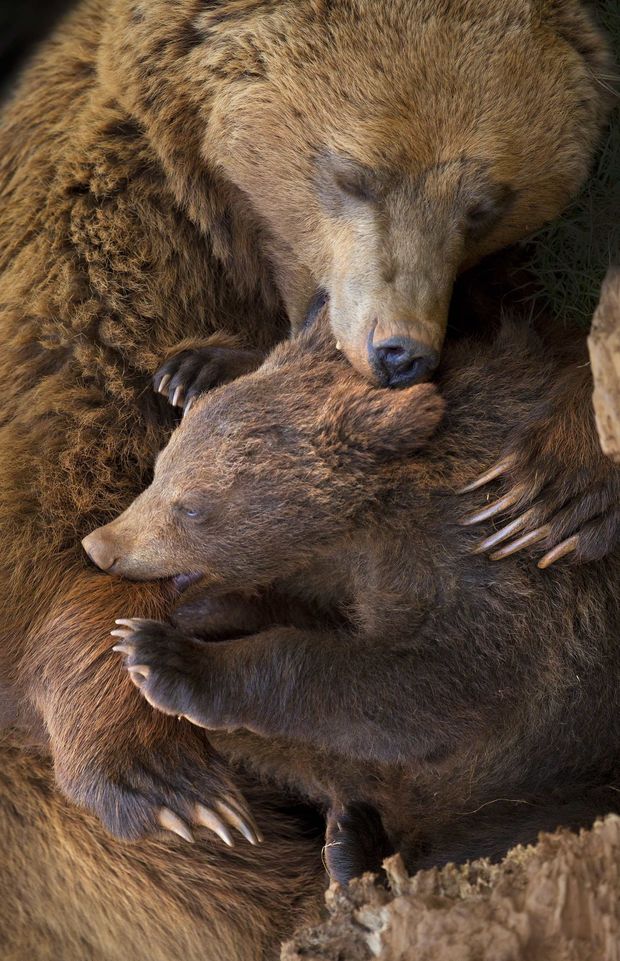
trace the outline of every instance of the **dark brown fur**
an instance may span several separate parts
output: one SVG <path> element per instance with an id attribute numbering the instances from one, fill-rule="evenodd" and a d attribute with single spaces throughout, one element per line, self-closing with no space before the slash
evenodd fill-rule
<path id="1" fill-rule="evenodd" d="M 367 861 L 355 839 L 374 830 L 367 806 L 378 808 L 390 840 L 412 867 L 487 855 L 494 857 L 558 824 L 576 826 L 617 807 L 615 783 L 620 752 L 619 556 L 590 565 L 540 572 L 527 557 L 498 566 L 471 554 L 472 532 L 458 525 L 458 491 L 484 460 L 498 451 L 506 432 L 542 417 L 557 390 L 580 392 L 590 379 L 578 346 L 570 350 L 565 331 L 555 343 L 507 322 L 490 343 L 469 339 L 447 350 L 439 381 L 447 414 L 434 386 L 422 385 L 395 394 L 371 388 L 357 377 L 320 328 L 276 349 L 260 370 L 199 400 L 158 458 L 153 482 L 120 517 L 89 538 L 90 546 L 106 548 L 111 572 L 142 580 L 200 571 L 209 594 L 178 613 L 177 626 L 138 619 L 126 628 L 121 646 L 134 681 L 153 706 L 215 731 L 245 730 L 254 734 L 222 735 L 216 741 L 225 751 L 332 808 L 330 866 L 343 879 Z M 591 420 L 577 404 L 566 426 L 588 446 L 592 464 L 603 462 Z M 226 626 L 225 604 L 233 614 Z"/>
<path id="2" fill-rule="evenodd" d="M 355 232 L 367 215 L 333 219 L 320 200 L 312 158 L 331 164 L 335 150 L 372 169 L 397 168 L 396 191 L 389 176 L 389 210 L 398 212 L 394 228 L 367 237 L 360 249 L 382 249 L 387 238 L 405 264 L 411 251 L 397 247 L 417 218 L 399 199 L 433 197 L 454 246 L 444 244 L 441 230 L 425 250 L 428 264 L 441 266 L 442 307 L 461 258 L 462 227 L 453 232 L 458 159 L 464 151 L 480 156 L 486 174 L 520 192 L 509 218 L 467 249 L 472 258 L 521 234 L 555 213 L 585 176 L 604 113 L 602 89 L 596 78 L 607 57 L 600 37 L 576 2 L 480 6 L 463 1 L 459 27 L 473 43 L 451 86 L 429 85 L 439 98 L 420 96 L 412 115 L 408 96 L 434 62 L 443 78 L 454 49 L 454 36 L 446 30 L 445 7 L 392 3 L 390 17 L 378 16 L 377 3 L 267 2 L 236 0 L 215 4 L 161 0 L 85 0 L 33 62 L 3 116 L 0 138 L 0 380 L 4 397 L 0 419 L 0 516 L 4 544 L 0 564 L 2 717 L 50 749 L 60 789 L 124 838 L 151 832 L 163 801 L 184 811 L 213 787 L 214 766 L 202 735 L 146 709 L 108 650 L 110 623 L 121 612 L 164 617 L 175 598 L 170 585 L 131 585 L 100 577 L 89 567 L 79 547 L 80 537 L 124 508 L 149 479 L 152 461 L 172 425 L 163 403 L 149 393 L 150 372 L 182 338 L 203 339 L 218 329 L 239 336 L 246 347 L 266 349 L 301 321 L 313 293 L 333 274 L 329 251 L 338 245 L 344 256 L 330 294 L 344 289 Z M 497 50 L 496 69 L 486 92 L 490 121 L 471 142 L 471 117 L 456 115 L 455 104 L 472 105 L 490 73 L 489 53 Z M 401 71 L 400 54 L 417 50 L 418 11 L 429 30 L 429 56 Z M 415 284 L 407 297 L 407 321 L 427 310 Z M 361 123 L 371 100 L 388 111 L 368 128 Z M 400 277 L 425 277 L 416 259 Z M 241 142 L 233 143 L 227 125 L 236 115 Z M 442 338 L 443 307 L 432 329 Z M 428 143 L 419 133 L 433 116 Z M 402 317 L 399 298 L 388 324 Z M 586 56 L 573 45 L 588 40 Z M 260 100 L 266 82 L 269 104 Z"/>

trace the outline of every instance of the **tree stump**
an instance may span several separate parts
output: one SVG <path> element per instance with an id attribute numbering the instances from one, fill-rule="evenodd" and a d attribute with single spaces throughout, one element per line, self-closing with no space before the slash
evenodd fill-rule
<path id="1" fill-rule="evenodd" d="M 603 451 L 615 461 L 620 463 L 620 267 L 611 267 L 603 284 L 599 305 L 594 315 L 590 337 L 588 341 L 594 382 L 593 400 L 598 431 Z"/>
<path id="2" fill-rule="evenodd" d="M 514 848 L 498 866 L 481 860 L 461 867 L 450 865 L 408 877 L 398 856 L 387 860 L 388 888 L 378 886 L 369 874 L 344 889 L 333 884 L 325 896 L 329 918 L 320 926 L 300 931 L 294 940 L 283 947 L 281 961 L 620 961 L 620 818 L 612 814 L 578 835 L 563 831 L 541 836 L 537 846 Z"/>

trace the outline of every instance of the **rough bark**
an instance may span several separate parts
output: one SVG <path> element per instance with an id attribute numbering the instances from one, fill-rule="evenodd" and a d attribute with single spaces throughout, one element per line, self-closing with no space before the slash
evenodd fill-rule
<path id="1" fill-rule="evenodd" d="M 616 461 L 620 463 L 620 266 L 610 268 L 602 288 L 599 305 L 594 315 L 589 343 L 590 356 L 595 387 L 593 397 L 597 426 L 603 451 Z"/>
<path id="2" fill-rule="evenodd" d="M 345 889 L 333 885 L 325 895 L 329 918 L 321 926 L 302 930 L 293 941 L 283 947 L 282 961 L 503 961 L 620 961 L 620 818 L 612 814 L 579 835 L 564 832 L 542 835 L 537 846 L 513 849 L 499 866 L 480 861 L 459 868 L 450 865 L 408 877 L 398 856 L 387 861 L 389 888 L 379 887 L 368 874 Z"/>

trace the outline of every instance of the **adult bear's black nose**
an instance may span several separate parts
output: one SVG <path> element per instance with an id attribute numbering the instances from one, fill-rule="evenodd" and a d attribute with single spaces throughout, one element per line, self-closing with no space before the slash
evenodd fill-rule
<path id="1" fill-rule="evenodd" d="M 369 344 L 369 361 L 374 372 L 381 385 L 395 388 L 409 386 L 424 380 L 434 371 L 439 362 L 439 352 L 419 342 L 407 337 L 394 337 L 376 344 Z"/>

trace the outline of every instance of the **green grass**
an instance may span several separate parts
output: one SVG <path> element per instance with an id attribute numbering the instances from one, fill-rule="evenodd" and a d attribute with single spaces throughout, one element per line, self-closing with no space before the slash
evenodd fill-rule
<path id="1" fill-rule="evenodd" d="M 539 283 L 541 291 L 537 298 L 539 305 L 549 307 L 568 322 L 588 327 L 598 301 L 601 283 L 610 263 L 620 261 L 620 106 L 616 106 L 590 178 L 581 192 L 562 217 L 537 233 L 528 245 L 529 266 Z M 620 64 L 620 0 L 597 0 L 595 6 L 600 22 L 610 37 L 616 60 Z M 620 94 L 620 82 L 611 76 L 603 81 Z"/>

